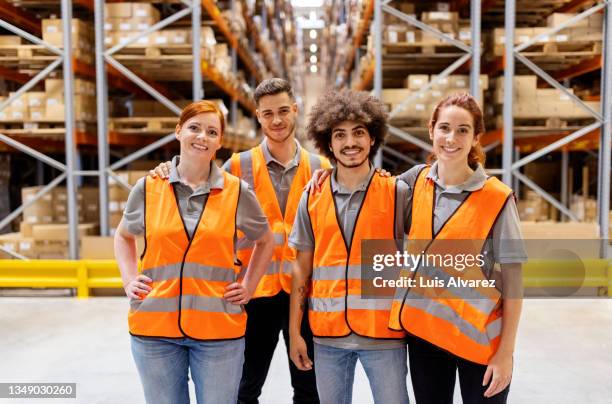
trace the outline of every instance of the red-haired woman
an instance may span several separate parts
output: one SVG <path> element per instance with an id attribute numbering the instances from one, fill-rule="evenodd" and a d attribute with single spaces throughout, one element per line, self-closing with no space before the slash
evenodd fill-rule
<path id="1" fill-rule="evenodd" d="M 225 125 L 224 116 L 215 103 L 208 101 L 191 103 L 183 110 L 176 128 L 176 137 L 180 143 L 180 155 L 173 158 L 169 181 L 151 178 L 141 178 L 131 191 L 123 217 L 115 236 L 115 252 L 130 305 L 128 317 L 132 351 L 144 390 L 147 403 L 189 403 L 188 382 L 189 370 L 193 379 L 198 403 L 235 403 L 244 359 L 244 338 L 247 317 L 242 306 L 248 302 L 267 266 L 272 254 L 274 242 L 267 220 L 254 195 L 243 181 L 220 170 L 214 162 L 215 152 L 220 149 Z M 253 256 L 243 278 L 235 258 L 235 245 L 237 228 L 256 244 Z M 144 234 L 145 247 L 139 271 L 136 254 L 136 237 Z"/>
<path id="2" fill-rule="evenodd" d="M 474 255 L 471 265 L 432 265 L 406 269 L 402 274 L 415 280 L 411 287 L 397 289 L 390 316 L 390 329 L 407 330 L 411 378 L 417 404 L 452 404 L 457 371 L 463 403 L 506 403 L 512 374 L 514 346 L 522 304 L 521 264 L 527 260 L 522 240 L 519 218 L 512 190 L 494 177 L 488 177 L 484 170 L 485 157 L 480 143 L 484 130 L 483 114 L 475 99 L 467 94 L 454 94 L 440 101 L 435 108 L 429 123 L 429 136 L 433 143 L 433 151 L 428 164 L 417 165 L 399 176 L 411 188 L 409 250 L 434 257 L 447 254 L 463 260 L 468 255 Z M 319 184 L 325 176 L 318 172 L 313 179 Z"/>

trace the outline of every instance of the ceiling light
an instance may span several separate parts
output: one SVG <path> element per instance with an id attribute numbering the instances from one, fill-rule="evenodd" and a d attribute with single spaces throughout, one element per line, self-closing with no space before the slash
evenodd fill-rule
<path id="1" fill-rule="evenodd" d="M 317 31 L 313 29 L 311 31 L 310 29 L 309 35 L 311 39 L 316 39 L 317 37 Z"/>
<path id="2" fill-rule="evenodd" d="M 310 58 L 310 62 L 314 64 L 317 63 L 318 59 L 317 61 L 317 56 L 315 55 L 311 55 Z"/>
<path id="3" fill-rule="evenodd" d="M 318 49 L 317 45 L 315 44 L 311 44 L 309 49 L 310 49 L 311 54 L 312 53 L 316 53 Z"/>
<path id="4" fill-rule="evenodd" d="M 311 65 L 310 68 L 310 72 L 313 73 L 317 73 L 318 69 L 316 65 Z"/>

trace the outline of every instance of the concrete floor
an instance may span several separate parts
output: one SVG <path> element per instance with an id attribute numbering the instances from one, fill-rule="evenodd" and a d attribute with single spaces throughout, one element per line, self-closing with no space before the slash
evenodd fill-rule
<path id="1" fill-rule="evenodd" d="M 126 320 L 127 301 L 123 298 L 94 298 L 86 300 L 59 297 L 35 298 L 1 297 L 0 305 L 0 382 L 77 382 L 77 400 L 64 400 L 68 403 L 144 403 L 138 376 L 131 357 Z M 612 402 L 612 299 L 588 300 L 530 300 L 525 301 L 517 348 L 514 376 L 509 403 L 587 403 L 591 404 Z M 261 400 L 262 404 L 289 404 L 291 395 L 284 348 L 277 350 Z M 362 369 L 358 366 L 354 390 L 354 404 L 372 403 L 368 382 Z M 32 400 L 0 400 L 7 403 L 32 402 Z M 59 403 L 63 400 L 39 400 L 35 403 Z"/>

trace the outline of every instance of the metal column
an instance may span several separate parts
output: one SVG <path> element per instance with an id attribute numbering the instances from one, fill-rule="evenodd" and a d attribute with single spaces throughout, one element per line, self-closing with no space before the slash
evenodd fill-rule
<path id="1" fill-rule="evenodd" d="M 94 14 L 95 48 L 96 86 L 97 119 L 98 158 L 99 194 L 100 235 L 108 237 L 110 224 L 109 217 L 109 203 L 108 176 L 106 170 L 109 164 L 108 123 L 108 91 L 106 79 L 106 73 L 105 62 L 103 56 L 105 48 L 104 39 L 104 0 L 94 0 Z"/>
<path id="2" fill-rule="evenodd" d="M 507 186 L 512 186 L 513 141 L 513 85 L 515 69 L 514 50 L 515 10 L 516 0 L 505 0 L 505 48 L 504 71 L 504 94 L 503 117 L 503 133 L 502 156 L 502 167 L 503 171 L 502 180 Z"/>
<path id="3" fill-rule="evenodd" d="M 381 99 L 382 93 L 382 18 L 383 20 L 382 11 L 382 7 L 381 0 L 375 0 L 374 9 L 374 18 L 372 27 L 375 47 L 374 53 L 375 55 L 375 62 L 377 67 L 374 74 L 373 93 L 379 99 Z M 374 159 L 374 165 L 377 167 L 382 167 L 382 148 L 380 148 L 377 153 Z"/>
<path id="4" fill-rule="evenodd" d="M 470 76 L 470 92 L 482 106 L 483 101 L 480 97 L 480 82 L 479 84 L 480 74 L 481 48 L 481 0 L 471 0 L 470 5 L 471 31 L 472 53 Z"/>
<path id="5" fill-rule="evenodd" d="M 63 33 L 63 67 L 64 89 L 65 121 L 65 148 L 66 170 L 67 174 L 66 181 L 68 222 L 69 226 L 69 255 L 71 259 L 78 259 L 78 217 L 77 190 L 75 185 L 74 166 L 76 156 L 75 137 L 74 99 L 73 90 L 74 85 L 73 81 L 72 48 L 72 0 L 61 0 L 61 6 Z"/>
<path id="6" fill-rule="evenodd" d="M 601 151 L 600 168 L 601 188 L 598 193 L 599 195 L 599 209 L 600 237 L 606 245 L 602 249 L 602 254 L 605 259 L 608 255 L 609 224 L 610 198 L 610 176 L 612 152 L 612 112 L 611 110 L 612 84 L 612 5 L 609 1 L 606 5 L 604 17 L 604 32 L 601 103 L 603 120 L 601 129 L 600 146 Z"/>
<path id="7" fill-rule="evenodd" d="M 562 151 L 561 170 L 561 202 L 564 206 L 569 207 L 568 183 L 569 171 L 569 152 L 565 147 Z M 563 216 L 561 220 L 566 221 L 565 216 Z"/>
<path id="8" fill-rule="evenodd" d="M 232 130 L 235 130 L 237 121 L 237 100 L 234 96 L 231 101 L 231 115 L 230 119 Z M 238 60 L 237 59 L 237 50 L 238 42 L 237 41 L 234 47 L 233 45 L 231 52 L 232 68 L 232 72 L 235 78 L 236 77 Z M 236 13 L 236 0 L 231 0 L 231 6 L 232 13 Z"/>
<path id="9" fill-rule="evenodd" d="M 193 101 L 200 101 L 204 96 L 202 77 L 201 45 L 201 4 L 200 0 L 192 0 L 192 52 L 193 56 L 192 73 L 192 97 Z"/>

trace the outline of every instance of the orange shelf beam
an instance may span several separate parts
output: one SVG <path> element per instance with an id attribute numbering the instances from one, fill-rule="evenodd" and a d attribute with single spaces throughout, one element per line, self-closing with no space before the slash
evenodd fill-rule
<path id="1" fill-rule="evenodd" d="M 371 87 L 374 76 L 376 64 L 374 60 L 372 60 L 365 73 L 363 78 L 354 86 L 355 89 L 359 91 L 363 91 L 368 89 Z"/>
<path id="2" fill-rule="evenodd" d="M 374 6 L 375 0 L 368 0 L 366 4 L 361 26 L 358 31 L 357 31 L 353 41 L 352 47 L 349 53 L 345 66 L 345 73 L 347 77 L 349 76 L 356 54 L 357 49 L 360 47 L 364 37 L 367 32 L 368 32 L 372 18 L 373 18 Z"/>
<path id="3" fill-rule="evenodd" d="M 261 81 L 262 77 L 249 53 L 240 43 L 235 35 L 231 31 L 221 12 L 213 0 L 202 0 L 202 6 L 204 7 L 226 39 L 231 47 L 237 50 L 238 57 L 240 58 L 254 77 L 259 81 Z"/>
<path id="4" fill-rule="evenodd" d="M 18 71 L 0 66 L 0 76 L 6 79 L 21 84 L 25 84 L 33 77 L 27 74 L 17 72 Z"/>
<path id="5" fill-rule="evenodd" d="M 93 13 L 94 11 L 94 5 L 93 0 L 73 0 L 73 4 L 81 6 L 87 9 Z"/>
<path id="6" fill-rule="evenodd" d="M 593 2 L 589 0 L 573 0 L 555 10 L 554 12 L 561 13 L 571 13 L 576 11 L 583 5 L 588 2 L 591 3 Z"/>
<path id="7" fill-rule="evenodd" d="M 42 34 L 41 24 L 41 20 L 35 16 L 21 9 L 16 7 L 4 0 L 0 0 L 0 17 L 4 20 L 8 21 L 12 24 L 21 28 L 28 32 L 37 36 L 40 38 Z"/>
<path id="8" fill-rule="evenodd" d="M 571 133 L 571 131 L 567 131 L 556 134 L 542 135 L 536 137 L 518 138 L 514 138 L 514 145 L 519 147 L 521 152 L 533 152 L 559 140 Z M 566 150 L 571 151 L 581 151 L 598 149 L 599 145 L 600 129 L 595 129 L 587 134 L 560 148 L 556 151 Z M 503 129 L 497 129 L 486 132 L 480 142 L 485 146 L 497 141 L 503 143 Z"/>
<path id="9" fill-rule="evenodd" d="M 585 60 L 567 69 L 559 71 L 553 74 L 553 77 L 558 80 L 562 80 L 571 78 L 579 76 L 593 71 L 600 70 L 602 66 L 602 55 L 597 55 L 591 59 Z"/>

